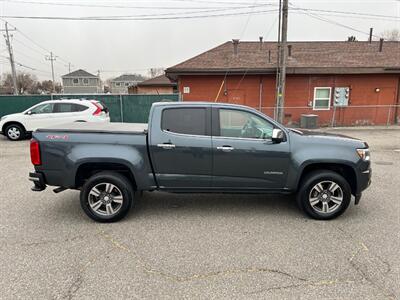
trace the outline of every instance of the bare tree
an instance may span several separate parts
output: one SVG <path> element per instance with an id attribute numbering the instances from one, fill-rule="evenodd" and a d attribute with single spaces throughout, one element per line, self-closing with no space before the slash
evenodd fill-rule
<path id="1" fill-rule="evenodd" d="M 150 78 L 153 78 L 164 74 L 164 69 L 162 68 L 151 68 L 150 70 L 149 68 L 148 74 Z"/>
<path id="2" fill-rule="evenodd" d="M 37 84 L 37 88 L 35 92 L 35 93 L 42 94 L 56 93 L 60 93 L 62 92 L 62 88 L 61 84 L 56 82 L 54 86 L 55 90 L 53 90 L 53 84 L 51 80 L 45 80 L 41 82 L 38 82 Z"/>
<path id="3" fill-rule="evenodd" d="M 26 73 L 17 73 L 17 88 L 18 94 L 42 94 L 55 93 L 53 92 L 59 93 L 62 91 L 62 87 L 60 83 L 55 83 L 55 91 L 53 91 L 53 85 L 51 80 L 45 80 L 41 82 L 38 81 L 36 76 L 32 74 Z M 2 93 L 9 94 L 13 94 L 13 84 L 12 75 L 9 73 L 2 75 L 1 87 Z"/>
<path id="4" fill-rule="evenodd" d="M 400 30 L 398 29 L 392 29 L 390 30 L 386 30 L 384 31 L 380 34 L 383 39 L 387 41 L 400 41 Z"/>
<path id="5" fill-rule="evenodd" d="M 36 76 L 28 73 L 18 73 L 17 76 L 17 88 L 18 94 L 30 94 L 35 92 L 35 91 L 37 80 Z M 13 92 L 13 84 L 12 75 L 9 73 L 3 75 L 2 86 L 3 92 L 8 94 L 12 94 Z"/>

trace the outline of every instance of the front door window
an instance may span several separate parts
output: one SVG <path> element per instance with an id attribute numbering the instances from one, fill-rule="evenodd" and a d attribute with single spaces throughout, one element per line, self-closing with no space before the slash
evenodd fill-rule
<path id="1" fill-rule="evenodd" d="M 241 138 L 264 139 L 269 139 L 272 137 L 272 133 L 274 126 L 269 122 L 254 114 L 248 112 L 237 110 L 223 109 L 219 109 L 220 131 L 220 136 L 224 137 Z"/>

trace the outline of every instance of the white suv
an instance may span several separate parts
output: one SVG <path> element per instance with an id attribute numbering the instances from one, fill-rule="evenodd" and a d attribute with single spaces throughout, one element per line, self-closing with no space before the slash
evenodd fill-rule
<path id="1" fill-rule="evenodd" d="M 0 119 L 0 133 L 6 136 L 13 141 L 22 139 L 26 137 L 26 134 L 36 130 L 36 129 L 70 122 L 110 122 L 109 112 L 106 106 L 97 100 L 62 99 L 58 100 L 44 101 L 20 113 L 17 113 L 4 116 Z"/>

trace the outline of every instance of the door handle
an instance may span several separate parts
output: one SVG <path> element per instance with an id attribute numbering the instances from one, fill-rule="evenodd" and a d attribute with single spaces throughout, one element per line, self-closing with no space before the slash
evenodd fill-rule
<path id="1" fill-rule="evenodd" d="M 175 148 L 175 145 L 170 143 L 164 143 L 162 144 L 157 144 L 157 148 L 158 147 L 165 149 L 171 149 Z"/>
<path id="2" fill-rule="evenodd" d="M 229 152 L 235 149 L 233 148 L 235 147 L 227 146 L 219 146 L 218 145 L 217 150 L 222 150 L 224 152 Z"/>

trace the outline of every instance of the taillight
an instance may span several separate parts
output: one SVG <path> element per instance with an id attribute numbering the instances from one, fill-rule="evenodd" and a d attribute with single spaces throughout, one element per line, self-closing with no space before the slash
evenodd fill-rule
<path id="1" fill-rule="evenodd" d="M 97 116 L 101 114 L 102 110 L 102 108 L 97 102 L 93 101 L 92 100 L 92 104 L 96 107 L 96 109 L 93 113 L 94 116 Z"/>
<path id="2" fill-rule="evenodd" d="M 41 165 L 40 147 L 39 143 L 37 140 L 33 139 L 31 139 L 30 146 L 30 151 L 31 161 L 33 165 Z"/>

